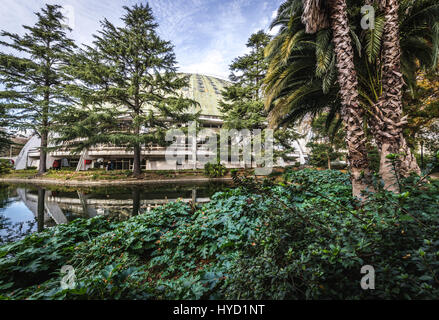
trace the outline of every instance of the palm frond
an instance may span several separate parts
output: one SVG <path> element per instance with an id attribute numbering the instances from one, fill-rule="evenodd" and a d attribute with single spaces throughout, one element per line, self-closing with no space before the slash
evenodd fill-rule
<path id="1" fill-rule="evenodd" d="M 384 16 L 378 16 L 375 20 L 375 24 L 374 28 L 367 31 L 365 36 L 366 40 L 366 54 L 368 58 L 369 63 L 374 63 L 380 55 L 381 45 L 383 33 L 385 22 Z"/>

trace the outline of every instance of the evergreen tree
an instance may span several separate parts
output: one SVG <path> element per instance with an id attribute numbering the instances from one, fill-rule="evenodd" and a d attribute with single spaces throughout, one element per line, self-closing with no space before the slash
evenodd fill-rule
<path id="1" fill-rule="evenodd" d="M 270 36 L 262 31 L 251 35 L 246 45 L 251 50 L 248 54 L 235 58 L 229 67 L 231 72 L 229 79 L 234 83 L 230 86 L 226 87 L 222 94 L 224 100 L 220 102 L 221 111 L 225 114 L 224 122 L 225 127 L 239 129 L 245 128 L 249 129 L 260 128 L 267 121 L 261 94 L 261 87 L 267 68 L 264 58 L 264 49 L 270 40 Z"/>
<path id="2" fill-rule="evenodd" d="M 10 125 L 10 117 L 6 108 L 3 104 L 0 104 L 0 152 L 2 152 L 6 150 L 13 143 L 10 139 L 10 135 L 7 129 Z"/>
<path id="3" fill-rule="evenodd" d="M 121 127 L 121 123 L 118 119 L 119 113 L 117 109 L 98 105 L 75 104 L 65 109 L 62 113 L 57 116 L 56 123 L 54 127 L 56 135 L 52 140 L 54 145 L 51 149 L 56 150 L 69 151 L 74 154 L 78 154 L 85 150 L 97 145 L 106 143 L 117 140 Z"/>
<path id="4" fill-rule="evenodd" d="M 68 38 L 66 33 L 71 30 L 63 22 L 64 18 L 58 5 L 47 5 L 40 12 L 36 13 L 38 20 L 34 26 L 22 26 L 27 31 L 23 36 L 5 31 L 1 31 L 1 36 L 9 38 L 9 42 L 1 40 L 0 45 L 13 50 L 14 54 L 0 52 L 0 83 L 4 84 L 4 88 L 0 93 L 0 107 L 8 109 L 17 117 L 12 125 L 20 129 L 31 129 L 41 137 L 39 174 L 46 172 L 46 158 L 49 133 L 53 125 L 54 116 L 60 112 L 71 100 L 64 90 L 65 85 L 68 80 L 63 70 L 65 65 L 75 46 L 74 42 Z"/>
<path id="5" fill-rule="evenodd" d="M 270 40 L 270 36 L 262 31 L 256 33 L 251 35 L 246 45 L 250 49 L 249 53 L 234 59 L 229 67 L 231 72 L 229 78 L 233 84 L 225 88 L 222 93 L 223 101 L 220 101 L 220 107 L 221 111 L 224 115 L 224 127 L 230 129 L 263 129 L 267 127 L 267 114 L 264 108 L 263 92 L 262 87 L 266 72 L 268 66 L 264 57 L 264 51 L 266 46 Z M 286 160 L 292 160 L 289 156 L 294 150 L 292 144 L 299 136 L 294 130 L 282 127 L 279 127 L 274 133 L 274 141 L 276 146 L 274 152 L 275 157 L 281 157 Z"/>
<path id="6" fill-rule="evenodd" d="M 188 78 L 176 73 L 176 60 L 171 43 L 160 38 L 156 31 L 158 25 L 148 4 L 131 7 L 124 7 L 125 13 L 122 18 L 123 26 L 117 27 L 106 19 L 101 22 L 102 28 L 94 38 L 93 46 L 86 46 L 71 62 L 70 74 L 81 81 L 81 86 L 73 85 L 68 89 L 78 97 L 83 105 L 92 105 L 96 107 L 89 110 L 95 121 L 98 133 L 88 140 L 88 145 L 98 142 L 108 142 L 125 146 L 134 151 L 133 174 L 138 177 L 141 173 L 141 145 L 148 147 L 153 144 L 164 144 L 166 130 L 178 123 L 184 123 L 194 118 L 187 110 L 195 102 L 182 96 L 178 90 L 188 85 Z M 122 129 L 110 125 L 112 121 L 105 121 L 102 116 L 102 111 L 106 108 L 111 109 L 124 128 Z M 89 137 L 86 130 L 77 129 L 77 136 Z M 79 124 L 91 128 L 92 123 L 88 120 Z M 78 111 L 78 116 L 84 120 L 84 111 Z"/>

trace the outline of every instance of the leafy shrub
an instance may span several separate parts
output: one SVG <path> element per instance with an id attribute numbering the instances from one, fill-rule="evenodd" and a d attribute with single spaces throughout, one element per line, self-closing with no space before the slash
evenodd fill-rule
<path id="1" fill-rule="evenodd" d="M 336 171 L 315 171 L 305 170 L 288 173 L 285 187 L 271 187 L 260 191 L 265 197 L 275 199 L 271 209 L 260 212 L 249 209 L 248 215 L 258 215 L 263 222 L 261 231 L 252 250 L 243 250 L 230 268 L 234 270 L 223 289 L 225 298 L 264 299 L 413 299 L 439 299 L 439 219 L 437 212 L 439 201 L 439 181 L 420 185 L 419 177 L 406 181 L 401 195 L 382 191 L 370 196 L 360 208 L 351 198 L 348 176 Z M 360 286 L 361 267 L 365 265 L 373 265 L 376 275 L 376 290 L 362 290 Z"/>
<path id="2" fill-rule="evenodd" d="M 15 290 L 29 286 L 33 286 L 50 278 L 52 273 L 59 270 L 72 256 L 74 252 L 76 244 L 89 239 L 95 236 L 111 229 L 111 223 L 103 218 L 99 217 L 90 219 L 78 219 L 67 225 L 59 225 L 53 228 L 46 229 L 44 232 L 33 234 L 19 241 L 5 245 L 0 248 L 0 292 L 5 289 L 11 289 Z"/>
<path id="3" fill-rule="evenodd" d="M 0 175 L 6 174 L 10 172 L 13 168 L 13 166 L 9 159 L 0 159 Z"/>
<path id="4" fill-rule="evenodd" d="M 89 240 L 74 239 L 70 242 L 65 242 L 68 236 L 59 239 L 50 231 L 45 231 L 18 242 L 14 245 L 2 247 L 0 263 L 0 294 L 12 298 L 50 299 L 69 298 L 137 298 L 185 298 L 189 299 L 215 297 L 216 290 L 224 280 L 225 271 L 233 258 L 240 249 L 251 245 L 250 239 L 259 220 L 250 220 L 242 215 L 247 202 L 247 197 L 242 197 L 240 189 L 225 192 L 214 195 L 212 202 L 195 211 L 185 203 L 177 202 L 160 207 L 120 223 L 105 224 L 104 218 L 94 218 L 95 223 L 103 222 L 106 226 L 98 236 L 91 236 Z M 61 290 L 59 283 L 60 279 L 59 268 L 65 264 L 72 264 L 76 270 L 77 286 L 74 290 Z M 83 234 L 90 232 L 84 224 L 79 231 L 80 219 L 71 226 L 65 226 L 55 234 L 68 231 Z M 17 273 L 16 266 L 19 252 L 27 256 Z M 51 263 L 53 250 L 57 263 Z M 28 278 L 28 282 L 23 283 L 22 278 Z M 24 274 L 25 270 L 30 270 L 29 274 Z M 63 226 L 56 226 L 54 230 Z"/>
<path id="5" fill-rule="evenodd" d="M 369 165 L 372 172 L 379 172 L 380 162 L 380 154 L 377 147 L 369 145 L 368 148 L 368 153 Z"/>
<path id="6" fill-rule="evenodd" d="M 211 163 L 209 162 L 205 164 L 204 169 L 204 174 L 209 177 L 212 178 L 219 177 L 223 177 L 227 172 L 227 170 L 225 166 L 218 162 L 216 163 Z"/>
<path id="7" fill-rule="evenodd" d="M 424 167 L 427 167 L 427 169 L 431 169 L 431 171 L 435 173 L 439 172 L 439 161 L 437 161 L 437 154 L 439 154 L 439 150 L 436 154 L 424 154 L 424 158 L 423 161 Z M 421 166 L 422 161 L 421 160 L 421 156 L 420 154 L 416 154 L 415 156 L 418 164 Z M 428 168 L 428 165 L 432 166 L 430 167 L 432 168 Z"/>
<path id="8" fill-rule="evenodd" d="M 0 296 L 13 299 L 190 299 L 226 298 L 241 299 L 439 299 L 439 219 L 437 212 L 439 201 L 439 181 L 424 182 L 418 177 L 407 178 L 399 195 L 383 191 L 370 196 L 361 206 L 351 196 L 351 187 L 348 175 L 337 171 L 302 170 L 287 172 L 284 182 L 275 185 L 268 181 L 262 183 L 234 176 L 240 187 L 215 194 L 209 203 L 197 208 L 180 201 L 163 206 L 121 222 L 110 222 L 101 217 L 88 220 L 76 220 L 68 225 L 60 225 L 0 248 Z M 60 267 L 66 264 L 74 265 L 76 273 L 77 288 L 61 290 L 59 283 L 62 276 L 59 272 Z M 362 290 L 360 286 L 361 267 L 368 264 L 376 269 L 376 290 Z"/>

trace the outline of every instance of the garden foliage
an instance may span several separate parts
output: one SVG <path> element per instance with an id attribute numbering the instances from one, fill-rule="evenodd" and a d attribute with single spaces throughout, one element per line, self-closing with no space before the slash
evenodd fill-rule
<path id="1" fill-rule="evenodd" d="M 337 171 L 300 170 L 287 172 L 283 182 L 275 184 L 269 181 L 262 183 L 234 176 L 239 188 L 215 194 L 210 202 L 200 207 L 194 207 L 180 201 L 163 206 L 121 222 L 111 221 L 103 217 L 75 221 L 67 225 L 61 225 L 27 237 L 23 240 L 0 247 L 0 294 L 3 298 L 20 299 L 204 299 L 212 298 L 249 299 L 439 299 L 439 181 L 412 177 L 402 182 L 401 194 L 380 191 L 369 195 L 368 200 L 361 204 L 351 197 L 351 186 L 347 175 Z M 67 264 L 73 265 L 76 272 L 76 288 L 62 290 L 60 267 Z M 375 290 L 362 290 L 360 268 L 365 265 L 373 265 L 376 275 Z"/>
<path id="2" fill-rule="evenodd" d="M 227 173 L 227 168 L 219 162 L 215 163 L 211 163 L 209 162 L 205 164 L 204 169 L 204 174 L 209 177 L 211 178 L 222 177 Z"/>
<path id="3" fill-rule="evenodd" d="M 13 165 L 11 163 L 9 159 L 0 159 L 0 175 L 3 175 L 8 173 L 13 169 Z"/>

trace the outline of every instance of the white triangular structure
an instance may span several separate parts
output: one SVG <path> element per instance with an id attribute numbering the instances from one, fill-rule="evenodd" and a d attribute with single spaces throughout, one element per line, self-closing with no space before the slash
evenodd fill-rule
<path id="1" fill-rule="evenodd" d="M 87 149 L 83 149 L 83 152 L 82 150 L 81 155 L 78 164 L 76 168 L 76 172 L 78 172 L 82 170 L 86 170 L 85 165 L 85 161 L 88 155 L 88 151 Z"/>
<path id="2" fill-rule="evenodd" d="M 38 148 L 40 145 L 40 139 L 37 135 L 33 135 L 30 139 L 21 150 L 15 161 L 15 169 L 18 170 L 22 170 L 27 168 L 29 164 L 28 163 L 28 154 L 30 150 Z"/>

